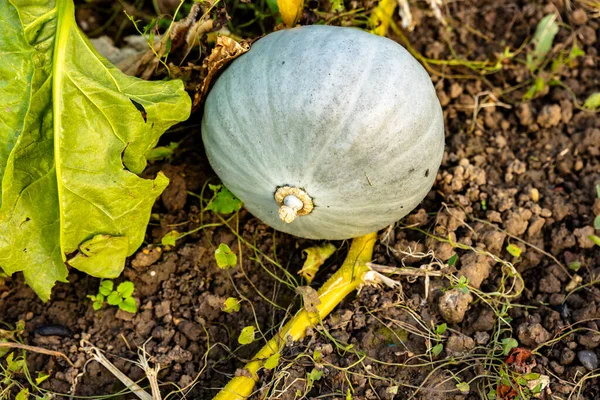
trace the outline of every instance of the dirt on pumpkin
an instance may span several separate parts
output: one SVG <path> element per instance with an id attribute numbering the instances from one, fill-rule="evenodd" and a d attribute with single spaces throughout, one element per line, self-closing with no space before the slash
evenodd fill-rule
<path id="1" fill-rule="evenodd" d="M 599 56 L 600 13 L 590 1 L 485 1 L 473 2 L 443 2 L 438 19 L 426 1 L 410 5 L 414 28 L 401 29 L 402 19 L 394 12 L 397 29 L 390 27 L 387 35 L 417 54 L 430 73 L 445 113 L 446 152 L 434 187 L 422 204 L 396 225 L 380 232 L 372 263 L 404 268 L 405 274 L 392 276 L 402 287 L 366 286 L 346 300 L 301 342 L 285 345 L 277 369 L 262 371 L 254 398 L 430 399 L 599 398 L 598 359 L 600 352 L 600 249 L 590 238 L 600 206 L 596 188 L 600 183 L 600 116 L 582 107 L 583 100 L 600 89 Z M 155 205 L 144 246 L 129 259 L 121 279 L 133 281 L 138 311 L 134 316 L 107 305 L 95 312 L 88 295 L 97 293 L 100 280 L 71 269 L 69 284 L 57 284 L 50 302 L 42 303 L 18 274 L 0 281 L 0 321 L 13 329 L 21 320 L 25 327 L 18 337 L 25 344 L 63 353 L 73 364 L 60 357 L 26 350 L 27 367 L 34 379 L 38 372 L 50 375 L 38 387 L 60 399 L 76 396 L 135 398 L 112 373 L 86 353 L 85 345 L 95 345 L 122 372 L 150 392 L 146 374 L 139 364 L 141 347 L 147 353 L 151 365 L 160 364 L 158 379 L 163 398 L 211 399 L 302 303 L 294 287 L 303 284 L 297 273 L 305 261 L 303 250 L 318 243 L 275 232 L 244 210 L 224 216 L 205 209 L 212 192 L 207 184 L 220 184 L 204 155 L 200 131 L 201 110 L 197 110 L 188 122 L 166 134 L 161 143 L 180 142 L 172 157 L 151 163 L 145 174 L 150 177 L 162 170 L 172 182 Z M 253 39 L 277 28 L 261 2 L 217 3 L 207 14 L 212 23 L 205 33 L 226 26 L 242 39 Z M 333 13 L 329 1 L 308 1 L 300 24 L 362 25 L 377 3 L 369 1 L 345 2 L 345 12 Z M 124 17 L 88 5 L 78 4 L 78 24 L 95 37 L 105 34 L 124 46 L 122 33 L 133 30 Z M 532 75 L 526 62 L 539 21 L 548 14 L 556 14 L 560 27 L 543 65 Z M 171 67 L 187 81 L 191 96 L 207 72 L 201 65 L 211 48 L 204 33 L 194 57 Z M 342 263 L 350 242 L 334 242 L 337 251 L 321 268 L 311 286 L 318 288 Z M 213 252 L 223 242 L 238 255 L 238 267 L 228 270 L 218 269 Z M 0 394 L 12 399 L 22 386 L 32 388 L 23 373 L 11 375 L 16 384 L 5 394 L 0 378 Z M 257 327 L 256 342 L 240 346 L 238 336 L 245 326 Z M 162 245 L 163 237 L 173 230 L 188 234 L 173 245 Z M 227 313 L 221 309 L 230 296 L 241 300 L 239 312 Z M 137 66 L 138 74 L 153 68 L 159 77 L 161 65 Z M 137 17 L 147 19 L 150 8 L 138 8 Z M 168 2 L 158 2 L 167 12 L 175 10 Z M 575 45 L 582 53 L 567 61 Z M 537 84 L 532 100 L 522 99 Z"/>

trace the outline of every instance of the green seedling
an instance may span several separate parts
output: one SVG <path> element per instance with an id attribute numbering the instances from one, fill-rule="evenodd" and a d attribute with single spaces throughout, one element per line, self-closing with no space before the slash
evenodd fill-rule
<path id="1" fill-rule="evenodd" d="M 437 356 L 443 351 L 444 347 L 442 342 L 443 340 L 442 335 L 446 332 L 447 328 L 447 324 L 445 323 L 441 323 L 443 324 L 436 325 L 434 330 L 436 345 L 432 347 L 430 351 L 433 356 Z"/>
<path id="2" fill-rule="evenodd" d="M 461 276 L 458 282 L 454 287 L 461 291 L 463 293 L 469 293 L 470 290 L 468 285 L 469 283 L 468 279 L 464 276 Z"/>
<path id="3" fill-rule="evenodd" d="M 569 263 L 568 266 L 569 269 L 576 272 L 582 267 L 582 263 L 578 261 L 576 261 Z"/>
<path id="4" fill-rule="evenodd" d="M 179 147 L 179 143 L 175 142 L 171 142 L 166 146 L 159 146 L 152 149 L 146 154 L 146 159 L 149 161 L 153 161 L 164 160 L 171 161 L 175 151 Z"/>
<path id="5" fill-rule="evenodd" d="M 541 19 L 536 28 L 536 31 L 533 39 L 534 49 L 531 53 L 527 54 L 527 65 L 530 71 L 534 72 L 538 68 L 552 48 L 554 39 L 559 30 L 559 26 L 556 22 L 558 15 L 554 13 L 545 16 Z"/>
<path id="6" fill-rule="evenodd" d="M 518 347 L 518 342 L 516 339 L 512 338 L 506 338 L 501 341 L 503 351 L 503 355 L 506 356 L 509 354 L 512 349 Z"/>
<path id="7" fill-rule="evenodd" d="M 307 373 L 306 386 L 307 384 L 306 392 L 309 392 L 312 388 L 314 384 L 314 382 L 318 381 L 322 378 L 323 374 L 323 371 L 313 368 L 310 373 Z"/>
<path id="8" fill-rule="evenodd" d="M 105 302 L 110 305 L 117 306 L 122 310 L 131 313 L 137 313 L 137 306 L 135 300 L 132 296 L 135 289 L 134 285 L 131 281 L 126 281 L 119 284 L 115 291 L 114 289 L 114 282 L 110 280 L 103 280 L 100 285 L 97 295 L 88 295 L 87 297 L 91 299 L 93 303 L 93 309 L 97 311 L 101 309 Z"/>
<path id="9" fill-rule="evenodd" d="M 574 60 L 581 56 L 585 55 L 585 52 L 574 42 L 570 50 L 561 50 L 552 62 L 551 61 L 549 70 L 545 69 L 549 63 L 547 57 L 550 53 L 556 35 L 560 28 L 556 21 L 557 15 L 553 13 L 542 18 L 538 24 L 536 30 L 533 40 L 534 48 L 526 57 L 526 63 L 529 70 L 534 77 L 533 82 L 523 97 L 524 101 L 533 99 L 545 93 L 548 86 L 560 86 L 564 85 L 560 81 L 560 72 L 565 67 L 573 67 Z M 588 103 L 589 97 L 586 101 L 589 108 L 593 108 L 593 99 Z M 583 108 L 587 108 L 584 103 Z"/>

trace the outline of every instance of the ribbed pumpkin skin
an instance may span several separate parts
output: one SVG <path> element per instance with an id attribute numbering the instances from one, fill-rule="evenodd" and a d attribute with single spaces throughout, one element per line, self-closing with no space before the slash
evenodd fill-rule
<path id="1" fill-rule="evenodd" d="M 401 219 L 418 205 L 431 189 L 443 156 L 444 134 L 442 110 L 429 76 L 424 69 L 403 47 L 391 40 L 352 28 L 324 26 L 306 26 L 272 33 L 255 42 L 249 52 L 236 59 L 220 76 L 207 97 L 202 123 L 202 136 L 209 162 L 226 187 L 243 201 L 246 209 L 256 217 L 277 230 L 304 238 L 336 240 L 352 238 L 381 229 Z M 280 220 L 274 194 L 277 188 L 285 185 L 302 188 L 312 197 L 315 207 L 309 215 L 299 216 L 289 225 Z"/>

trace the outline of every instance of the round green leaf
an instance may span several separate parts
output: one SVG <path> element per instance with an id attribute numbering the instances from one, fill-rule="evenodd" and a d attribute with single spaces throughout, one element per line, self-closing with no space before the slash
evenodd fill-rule
<path id="1" fill-rule="evenodd" d="M 122 298 L 117 291 L 114 291 L 110 293 L 111 294 L 107 297 L 107 301 L 109 305 L 119 305 L 123 300 Z"/>
<path id="2" fill-rule="evenodd" d="M 244 328 L 243 328 L 238 338 L 238 342 L 243 345 L 249 344 L 253 342 L 255 338 L 255 327 L 253 326 L 248 326 Z"/>
<path id="3" fill-rule="evenodd" d="M 119 304 L 119 308 L 123 310 L 124 311 L 131 313 L 135 313 L 137 312 L 137 308 L 135 300 L 133 297 L 127 297 Z"/>
<path id="4" fill-rule="evenodd" d="M 120 284 L 117 288 L 117 292 L 124 298 L 131 297 L 134 291 L 134 285 L 133 283 L 129 281 L 125 281 Z"/>

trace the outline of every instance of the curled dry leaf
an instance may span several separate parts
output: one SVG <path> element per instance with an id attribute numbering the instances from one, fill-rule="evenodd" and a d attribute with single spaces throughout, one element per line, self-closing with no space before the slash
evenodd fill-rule
<path id="1" fill-rule="evenodd" d="M 531 350 L 522 347 L 518 347 L 512 349 L 509 354 L 505 360 L 505 363 L 511 367 L 515 371 L 522 374 L 527 374 L 531 372 L 536 365 L 535 357 L 533 359 Z"/>
<path id="2" fill-rule="evenodd" d="M 212 81 L 214 81 L 219 71 L 236 58 L 248 51 L 250 48 L 250 43 L 245 41 L 238 42 L 233 39 L 226 36 L 218 36 L 215 47 L 204 62 L 208 72 L 201 86 L 200 90 L 195 93 L 193 104 L 193 108 L 196 109 L 203 101 L 205 99 L 210 87 Z"/>
<path id="3" fill-rule="evenodd" d="M 168 34 L 163 36 L 160 41 L 156 41 L 151 49 L 146 52 L 141 59 L 135 75 L 147 80 L 151 78 L 159 64 L 161 59 L 166 55 L 180 48 L 188 43 L 190 33 L 197 22 L 203 16 L 200 3 L 195 3 L 190 10 L 189 14 L 184 18 L 179 21 L 173 23 Z"/>
<path id="4" fill-rule="evenodd" d="M 518 393 L 512 386 L 504 384 L 499 384 L 496 391 L 496 395 L 499 400 L 511 400 L 515 399 L 518 395 Z"/>
<path id="5" fill-rule="evenodd" d="M 296 288 L 296 292 L 302 296 L 304 305 L 304 309 L 309 312 L 313 312 L 318 313 L 317 307 L 321 302 L 318 295 L 317 291 L 309 286 L 300 286 Z"/>
<path id="6" fill-rule="evenodd" d="M 326 243 L 321 245 L 315 246 L 308 248 L 303 251 L 306 255 L 306 259 L 302 269 L 297 273 L 306 279 L 309 284 L 311 283 L 320 267 L 336 250 L 335 246 L 330 243 Z"/>

